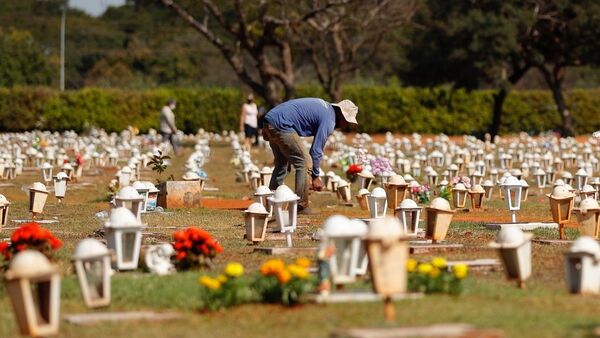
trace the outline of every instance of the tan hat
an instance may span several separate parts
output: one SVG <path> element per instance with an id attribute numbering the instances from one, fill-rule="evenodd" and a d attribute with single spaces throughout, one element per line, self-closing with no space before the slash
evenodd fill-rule
<path id="1" fill-rule="evenodd" d="M 358 113 L 358 107 L 351 101 L 346 99 L 336 103 L 332 103 L 332 107 L 333 106 L 340 108 L 342 114 L 347 122 L 355 124 L 358 124 L 356 117 Z"/>

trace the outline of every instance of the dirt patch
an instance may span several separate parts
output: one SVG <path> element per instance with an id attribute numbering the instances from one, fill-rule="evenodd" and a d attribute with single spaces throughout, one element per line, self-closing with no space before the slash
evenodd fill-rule
<path id="1" fill-rule="evenodd" d="M 204 199 L 200 201 L 201 207 L 212 209 L 223 209 L 244 210 L 246 209 L 255 201 L 251 200 L 224 199 Z"/>

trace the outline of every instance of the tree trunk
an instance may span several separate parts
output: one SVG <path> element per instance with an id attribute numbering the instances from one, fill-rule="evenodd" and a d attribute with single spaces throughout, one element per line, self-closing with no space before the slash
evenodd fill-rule
<path id="1" fill-rule="evenodd" d="M 514 85 L 527 73 L 531 66 L 527 64 L 522 66 L 516 65 L 512 66 L 513 70 L 507 80 L 509 82 L 501 85 L 496 94 L 494 94 L 493 111 L 492 122 L 488 128 L 488 132 L 493 140 L 496 135 L 498 135 L 501 124 L 501 119 L 503 112 L 503 105 L 510 91 L 510 88 Z"/>
<path id="2" fill-rule="evenodd" d="M 555 66 L 551 73 L 543 64 L 537 67 L 543 75 L 546 82 L 552 93 L 553 98 L 562 121 L 562 125 L 560 129 L 562 136 L 575 136 L 575 131 L 572 116 L 566 104 L 562 91 L 563 67 Z"/>
<path id="3" fill-rule="evenodd" d="M 498 135 L 501 123 L 501 119 L 503 110 L 503 105 L 508 94 L 508 90 L 506 86 L 502 86 L 497 93 L 493 94 L 493 111 L 492 122 L 488 128 L 488 132 L 491 136 L 492 141 L 496 135 Z"/>
<path id="4" fill-rule="evenodd" d="M 333 102 L 337 102 L 341 101 L 342 96 L 342 92 L 341 83 L 340 85 L 341 80 L 339 81 L 335 81 L 334 79 L 334 84 L 329 88 L 328 93 L 328 94 Z"/>

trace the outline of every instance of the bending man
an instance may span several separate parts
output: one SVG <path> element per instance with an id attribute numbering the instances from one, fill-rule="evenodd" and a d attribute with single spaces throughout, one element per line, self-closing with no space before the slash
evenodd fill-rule
<path id="1" fill-rule="evenodd" d="M 275 159 L 275 166 L 269 187 L 272 191 L 283 183 L 287 173 L 288 163 L 294 166 L 296 172 L 295 177 L 295 193 L 300 197 L 299 206 L 299 213 L 306 214 L 312 213 L 308 208 L 308 188 L 307 179 L 308 159 L 301 137 L 314 137 L 309 153 L 312 160 L 312 167 L 310 171 L 313 189 L 318 191 L 322 190 L 323 185 L 319 177 L 320 165 L 326 141 L 335 128 L 343 128 L 350 123 L 357 124 L 356 116 L 359 110 L 351 100 L 344 100 L 336 104 L 329 103 L 321 99 L 315 98 L 302 98 L 288 101 L 277 106 L 268 112 L 265 117 L 265 125 L 263 129 L 263 134 L 270 143 Z"/>

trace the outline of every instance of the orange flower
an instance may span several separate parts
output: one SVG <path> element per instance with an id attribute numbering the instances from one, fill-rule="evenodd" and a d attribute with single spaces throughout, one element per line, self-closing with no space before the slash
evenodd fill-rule
<path id="1" fill-rule="evenodd" d="M 306 269 L 310 267 L 311 263 L 310 259 L 302 257 L 296 260 L 295 264 Z"/>
<path id="2" fill-rule="evenodd" d="M 280 270 L 277 274 L 276 272 L 276 276 L 278 280 L 281 284 L 285 284 L 289 282 L 291 278 L 291 274 L 288 270 L 282 269 L 284 270 Z"/>

